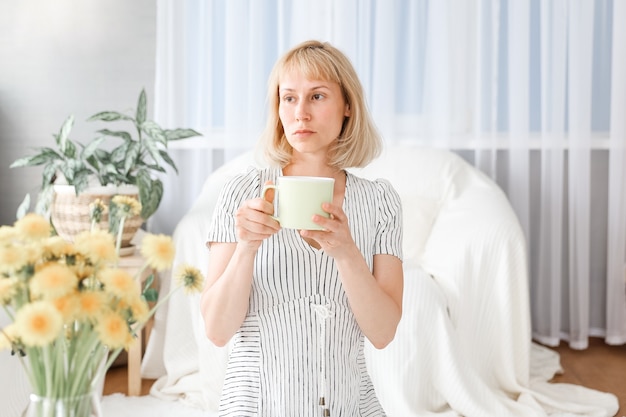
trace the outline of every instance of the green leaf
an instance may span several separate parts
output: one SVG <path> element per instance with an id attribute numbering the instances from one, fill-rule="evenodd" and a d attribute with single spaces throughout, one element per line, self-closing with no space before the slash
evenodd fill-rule
<path id="1" fill-rule="evenodd" d="M 111 136 L 123 138 L 126 141 L 133 141 L 132 137 L 128 132 L 124 131 L 112 131 L 108 129 L 103 129 L 98 131 L 98 132 L 108 136 Z"/>
<path id="2" fill-rule="evenodd" d="M 44 188 L 52 184 L 53 178 L 56 173 L 57 169 L 57 164 L 51 164 L 45 166 L 42 175 L 42 188 Z"/>
<path id="3" fill-rule="evenodd" d="M 73 184 L 75 187 L 76 195 L 81 194 L 89 185 L 90 172 L 86 170 L 81 170 L 76 173 L 74 179 Z"/>
<path id="4" fill-rule="evenodd" d="M 102 172 L 107 173 L 113 174 L 117 174 L 118 173 L 117 169 L 114 164 L 110 163 L 107 163 L 101 167 Z"/>
<path id="5" fill-rule="evenodd" d="M 141 131 L 151 138 L 155 141 L 164 144 L 162 145 L 167 145 L 167 138 L 164 131 L 159 125 L 152 121 L 146 121 L 140 125 Z"/>
<path id="6" fill-rule="evenodd" d="M 100 162 L 96 156 L 92 155 L 90 157 L 86 158 L 86 162 L 96 171 L 100 171 L 100 166 L 101 166 Z"/>
<path id="7" fill-rule="evenodd" d="M 31 203 L 31 198 L 29 193 L 27 193 L 21 204 L 18 207 L 16 214 L 16 218 L 19 219 L 23 218 L 26 214 L 27 213 Z"/>
<path id="8" fill-rule="evenodd" d="M 33 156 L 29 156 L 20 158 L 11 163 L 10 168 L 22 167 L 27 166 L 34 166 L 39 165 L 45 162 L 47 160 L 40 155 L 35 155 Z"/>
<path id="9" fill-rule="evenodd" d="M 144 289 L 151 287 L 154 281 L 154 274 L 150 274 L 146 279 L 144 283 Z"/>
<path id="10" fill-rule="evenodd" d="M 26 166 L 35 166 L 44 164 L 56 159 L 61 160 L 63 159 L 59 154 L 48 148 L 42 148 L 39 154 L 34 155 L 20 158 L 12 163 L 9 168 L 21 167 Z"/>
<path id="11" fill-rule="evenodd" d="M 103 162 L 109 161 L 111 157 L 110 156 L 110 152 L 107 151 L 103 149 L 98 149 L 94 152 L 94 156 L 99 160 Z"/>
<path id="12" fill-rule="evenodd" d="M 139 143 L 135 142 L 132 142 L 129 147 L 125 157 L 124 166 L 124 173 L 129 173 L 136 164 L 140 149 Z"/>
<path id="13" fill-rule="evenodd" d="M 100 144 L 107 138 L 103 136 L 101 136 L 93 140 L 86 146 L 84 148 L 81 153 L 81 158 L 83 159 L 87 159 L 93 155 L 95 151 L 99 148 Z"/>
<path id="14" fill-rule="evenodd" d="M 141 126 L 146 120 L 147 106 L 147 102 L 145 90 L 142 88 L 138 101 L 136 112 L 136 125 Z"/>
<path id="15" fill-rule="evenodd" d="M 159 205 L 163 194 L 163 183 L 158 179 L 152 179 L 144 168 L 138 172 L 137 179 L 137 184 L 139 191 L 139 195 L 142 206 L 141 218 L 148 219 L 155 212 Z"/>
<path id="16" fill-rule="evenodd" d="M 144 298 L 146 302 L 157 302 L 158 300 L 158 291 L 154 288 L 147 288 L 143 291 L 142 295 Z"/>
<path id="17" fill-rule="evenodd" d="M 118 162 L 124 161 L 126 158 L 126 154 L 129 150 L 132 145 L 137 143 L 132 141 L 130 142 L 126 142 L 121 145 L 118 147 L 111 153 L 110 158 L 111 161 Z"/>
<path id="18" fill-rule="evenodd" d="M 176 165 L 167 152 L 162 150 L 159 150 L 160 155 L 163 160 L 174 169 L 177 174 L 178 174 L 178 170 Z"/>
<path id="19" fill-rule="evenodd" d="M 54 192 L 53 191 L 53 187 L 49 186 L 43 188 L 37 197 L 37 201 L 35 207 L 35 212 L 42 215 L 46 214 L 49 210 L 53 197 Z"/>
<path id="20" fill-rule="evenodd" d="M 74 116 L 70 115 L 63 124 L 57 137 L 57 143 L 61 153 L 66 154 L 66 146 L 67 148 L 69 134 L 73 126 L 74 122 Z"/>
<path id="21" fill-rule="evenodd" d="M 144 166 L 145 168 L 150 170 L 159 172 L 164 173 L 166 173 L 166 169 L 161 166 L 156 164 L 148 164 Z"/>
<path id="22" fill-rule="evenodd" d="M 65 178 L 68 184 L 70 185 L 74 185 L 75 167 L 70 163 L 63 163 L 59 168 L 59 169 Z"/>
<path id="23" fill-rule="evenodd" d="M 62 153 L 68 158 L 75 158 L 76 156 L 76 146 L 73 142 L 68 140 L 66 143 L 65 149 Z"/>
<path id="24" fill-rule="evenodd" d="M 165 136 L 168 141 L 178 140 L 188 138 L 196 136 L 203 136 L 196 131 L 192 129 L 174 129 L 172 130 L 164 130 Z"/>
<path id="25" fill-rule="evenodd" d="M 156 143 L 151 137 L 145 137 L 142 143 L 145 147 L 152 157 L 155 162 L 159 164 L 160 158 L 159 149 L 157 148 Z"/>
<path id="26" fill-rule="evenodd" d="M 119 112 L 113 111 L 106 111 L 95 114 L 86 120 L 90 121 L 109 121 L 126 120 L 135 121 L 132 117 L 125 115 Z"/>

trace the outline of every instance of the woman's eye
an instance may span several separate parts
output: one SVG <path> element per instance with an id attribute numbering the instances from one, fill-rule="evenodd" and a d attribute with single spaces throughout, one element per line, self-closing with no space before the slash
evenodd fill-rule
<path id="1" fill-rule="evenodd" d="M 295 101 L 293 100 L 295 99 L 291 96 L 283 96 L 282 99 L 283 102 L 287 102 L 287 103 Z"/>
<path id="2" fill-rule="evenodd" d="M 322 94 L 318 93 L 312 96 L 313 100 L 321 100 L 324 96 Z"/>

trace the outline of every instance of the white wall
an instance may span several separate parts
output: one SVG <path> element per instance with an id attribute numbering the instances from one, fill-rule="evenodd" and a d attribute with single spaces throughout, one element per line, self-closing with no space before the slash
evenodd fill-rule
<path id="1" fill-rule="evenodd" d="M 91 139 L 99 126 L 85 119 L 102 110 L 116 110 L 121 111 L 135 109 L 140 90 L 144 87 L 148 96 L 149 114 L 152 114 L 155 62 L 156 24 L 156 0 L 18 0 L 0 1 L 0 224 L 11 224 L 15 219 L 15 211 L 27 192 L 31 192 L 33 199 L 40 185 L 41 168 L 9 168 L 10 163 L 20 157 L 31 154 L 34 147 L 49 146 L 54 143 L 52 134 L 57 132 L 65 119 L 71 114 L 75 114 L 76 122 L 71 139 L 79 141 Z"/>

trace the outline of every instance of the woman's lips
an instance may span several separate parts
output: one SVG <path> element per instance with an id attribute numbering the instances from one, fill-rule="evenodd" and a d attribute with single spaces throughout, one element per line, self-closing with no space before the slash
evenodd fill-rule
<path id="1" fill-rule="evenodd" d="M 299 129 L 293 132 L 294 136 L 306 136 L 310 135 L 314 133 L 314 131 L 306 129 Z"/>

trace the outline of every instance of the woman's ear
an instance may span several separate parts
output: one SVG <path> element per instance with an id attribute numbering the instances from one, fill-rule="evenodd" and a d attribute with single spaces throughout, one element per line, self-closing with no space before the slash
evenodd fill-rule
<path id="1" fill-rule="evenodd" d="M 350 107 L 349 104 L 347 104 L 345 105 L 345 109 L 344 116 L 346 117 L 350 117 L 351 115 Z"/>

